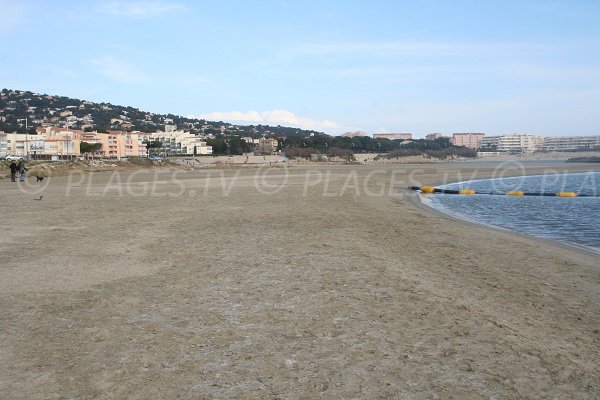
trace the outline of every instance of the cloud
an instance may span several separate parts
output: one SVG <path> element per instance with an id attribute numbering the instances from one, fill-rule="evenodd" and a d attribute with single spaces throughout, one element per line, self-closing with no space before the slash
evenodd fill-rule
<path id="1" fill-rule="evenodd" d="M 117 1 L 112 1 L 101 4 L 97 7 L 97 11 L 101 13 L 116 16 L 120 16 L 136 18 L 150 18 L 163 15 L 165 13 L 183 10 L 184 6 L 176 3 L 161 1 L 144 0 L 144 1 L 123 2 Z"/>
<path id="2" fill-rule="evenodd" d="M 132 65 L 124 63 L 110 56 L 92 59 L 91 59 L 89 64 L 93 65 L 97 73 L 115 81 L 126 84 L 140 83 L 144 83 L 148 81 L 148 79 L 144 74 L 139 71 Z"/>
<path id="3" fill-rule="evenodd" d="M 189 117 L 209 120 L 242 122 L 256 124 L 278 125 L 295 127 L 312 130 L 325 131 L 335 130 L 340 127 L 336 122 L 329 120 L 315 120 L 310 118 L 298 116 L 288 110 L 277 110 L 265 111 L 261 112 L 255 111 L 241 112 L 237 111 L 229 112 L 215 112 L 197 115 L 192 115 Z"/>

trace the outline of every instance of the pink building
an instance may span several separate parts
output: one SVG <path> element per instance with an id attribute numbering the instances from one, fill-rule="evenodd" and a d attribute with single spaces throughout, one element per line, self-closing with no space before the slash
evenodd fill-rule
<path id="1" fill-rule="evenodd" d="M 45 128 L 37 128 L 38 135 L 43 135 L 46 141 L 55 140 L 58 138 L 65 139 L 73 143 L 72 146 L 71 154 L 76 155 L 80 155 L 80 143 L 101 144 L 100 149 L 96 155 L 108 158 L 117 158 L 135 156 L 147 157 L 146 145 L 143 141 L 143 135 L 136 131 L 109 131 L 108 133 L 90 132 L 86 132 L 82 130 L 68 129 L 56 127 L 49 127 Z"/>
<path id="2" fill-rule="evenodd" d="M 451 139 L 451 143 L 456 146 L 462 146 L 473 149 L 479 149 L 481 145 L 481 142 L 485 135 L 484 133 L 454 133 Z"/>

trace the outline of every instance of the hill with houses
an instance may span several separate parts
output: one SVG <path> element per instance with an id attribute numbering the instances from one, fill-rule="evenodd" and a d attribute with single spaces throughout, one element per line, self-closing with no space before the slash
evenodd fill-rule
<path id="1" fill-rule="evenodd" d="M 161 114 L 146 112 L 130 106 L 122 106 L 109 103 L 99 103 L 62 96 L 50 95 L 18 90 L 3 89 L 0 93 L 0 131 L 23 133 L 27 131 L 34 134 L 37 127 L 60 127 L 101 132 L 111 130 L 151 132 L 162 131 L 166 125 L 173 125 L 195 134 L 231 135 L 252 137 L 271 136 L 283 137 L 292 136 L 306 137 L 325 134 L 325 133 L 291 127 L 260 125 L 238 125 L 222 122 L 191 118 L 170 114 Z"/>

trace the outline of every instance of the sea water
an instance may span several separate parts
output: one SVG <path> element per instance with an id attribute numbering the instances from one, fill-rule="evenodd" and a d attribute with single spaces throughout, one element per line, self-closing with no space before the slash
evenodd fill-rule
<path id="1" fill-rule="evenodd" d="M 469 181 L 450 184 L 438 187 L 452 190 L 469 189 L 492 194 L 462 195 L 434 194 L 428 196 L 433 207 L 441 211 L 463 219 L 513 230 L 534 236 L 586 248 L 600 254 L 600 172 L 588 172 L 586 173 L 555 174 Z M 516 190 L 531 193 L 575 192 L 584 196 L 571 198 L 555 197 L 494 195 Z"/>

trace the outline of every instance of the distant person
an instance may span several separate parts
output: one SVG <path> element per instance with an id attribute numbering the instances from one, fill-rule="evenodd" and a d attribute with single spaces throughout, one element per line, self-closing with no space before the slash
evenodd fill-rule
<path id="1" fill-rule="evenodd" d="M 25 167 L 24 162 L 23 160 L 20 160 L 18 165 L 19 177 L 20 182 L 24 182 L 25 180 L 25 171 L 27 171 L 29 170 Z"/>
<path id="2" fill-rule="evenodd" d="M 16 163 L 13 160 L 10 165 L 11 177 L 11 182 L 16 182 L 16 172 L 18 171 L 18 167 Z"/>

